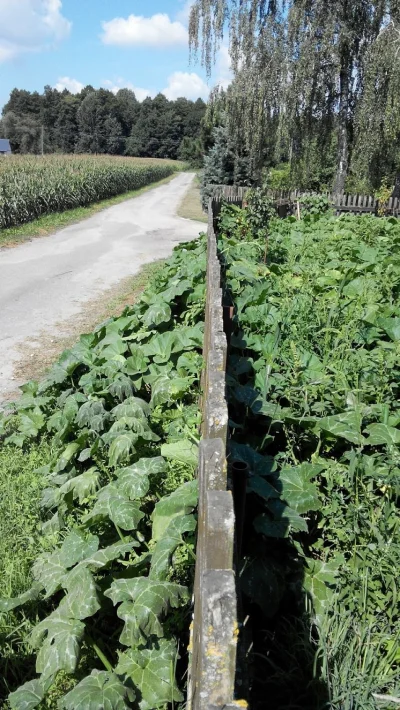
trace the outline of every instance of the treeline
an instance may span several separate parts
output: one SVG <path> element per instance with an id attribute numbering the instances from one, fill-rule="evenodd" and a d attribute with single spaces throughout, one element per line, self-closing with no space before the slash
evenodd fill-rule
<path id="1" fill-rule="evenodd" d="M 148 97 L 141 103 L 137 100 L 134 92 L 128 89 L 120 89 L 117 94 L 105 89 L 96 90 L 91 86 L 87 86 L 78 94 L 72 94 L 67 90 L 61 91 L 46 85 L 42 94 L 16 89 L 12 91 L 9 100 L 3 109 L 0 127 L 0 136 L 9 139 L 14 153 L 84 153 L 121 155 L 191 160 L 194 164 L 202 159 L 202 147 L 199 139 L 201 123 L 205 113 L 206 105 L 202 99 L 191 101 L 185 98 L 170 101 L 161 93 L 153 99 Z"/>
<path id="2" fill-rule="evenodd" d="M 298 188 L 346 190 L 365 192 L 379 189 L 382 184 L 393 185 L 400 170 L 400 0 L 245 0 L 239 3 L 234 0 L 193 0 L 190 27 L 192 51 L 196 52 L 200 46 L 209 71 L 216 49 L 225 33 L 229 38 L 234 80 L 226 93 L 216 93 L 209 110 L 216 127 L 226 126 L 225 141 L 220 131 L 214 135 L 223 151 L 218 153 L 213 172 L 220 172 L 226 162 L 231 168 L 231 152 L 240 168 L 247 155 L 250 168 L 249 178 L 258 181 L 266 168 L 283 165 L 280 171 L 285 181 Z"/>

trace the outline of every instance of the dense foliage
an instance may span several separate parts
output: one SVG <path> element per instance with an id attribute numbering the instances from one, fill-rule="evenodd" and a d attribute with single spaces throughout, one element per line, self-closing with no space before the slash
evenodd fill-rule
<path id="1" fill-rule="evenodd" d="M 227 381 L 230 402 L 231 456 L 249 462 L 251 474 L 248 484 L 247 516 L 240 576 L 245 599 L 245 612 L 253 619 L 252 709 L 263 708 L 266 696 L 270 708 L 333 708 L 343 710 L 376 708 L 376 695 L 400 697 L 400 625 L 396 576 L 400 561 L 399 515 L 400 373 L 400 223 L 395 219 L 340 217 L 312 213 L 303 219 L 271 220 L 267 232 L 254 222 L 248 209 L 226 207 L 222 215 L 220 249 L 225 266 L 226 292 L 236 308 Z M 390 708 L 389 699 L 378 705 Z"/>
<path id="2" fill-rule="evenodd" d="M 170 102 L 162 93 L 153 98 L 147 97 L 141 104 L 136 98 L 134 92 L 128 89 L 121 89 L 116 94 L 104 89 L 95 90 L 90 85 L 75 95 L 66 90 L 62 91 L 46 86 L 43 93 L 14 89 L 3 109 L 0 127 L 0 135 L 10 139 L 13 152 L 22 153 L 90 153 L 178 159 L 183 138 L 192 143 L 199 137 L 201 121 L 205 111 L 205 103 L 201 98 L 194 102 L 183 98 Z"/>
<path id="3" fill-rule="evenodd" d="M 37 679 L 29 679 L 35 670 L 22 668 L 24 684 L 10 695 L 11 708 L 22 710 L 44 707 L 54 708 L 58 697 L 60 709 L 101 708 L 120 710 L 133 707 L 149 710 L 184 700 L 180 687 L 186 668 L 178 663 L 188 642 L 190 589 L 193 575 L 193 537 L 196 526 L 197 481 L 193 478 L 197 460 L 199 375 L 202 363 L 205 257 L 203 241 L 180 246 L 137 304 L 82 338 L 72 350 L 66 351 L 41 384 L 28 383 L 17 405 L 18 414 L 4 419 L 5 445 L 26 447 L 41 434 L 52 438 L 52 459 L 40 472 L 43 482 L 42 507 L 46 513 L 41 551 L 32 568 L 33 584 L 16 598 L 2 600 L 0 610 L 5 615 L 27 604 L 35 603 L 39 622 L 32 631 L 28 642 L 36 652 Z M 9 656 L 4 678 L 6 685 L 14 681 Z"/>
<path id="4" fill-rule="evenodd" d="M 195 0 L 191 9 L 190 32 L 192 50 L 196 53 L 201 39 L 203 60 L 209 71 L 225 34 L 229 34 L 229 44 L 235 79 L 227 94 L 230 132 L 239 151 L 245 142 L 250 151 L 256 176 L 263 166 L 289 161 L 295 187 L 316 188 L 326 185 L 342 192 L 349 177 L 348 185 L 361 191 L 377 187 L 384 176 L 390 176 L 391 184 L 400 166 L 399 145 L 400 123 L 399 86 L 400 6 L 398 0 L 247 0 Z"/>
<path id="5" fill-rule="evenodd" d="M 42 215 L 87 205 L 117 195 L 140 188 L 170 175 L 181 166 L 177 163 L 160 160 L 140 160 L 104 157 L 80 156 L 82 157 L 62 156 L 46 157 L 11 157 L 0 162 L 0 229 L 28 222 Z"/>

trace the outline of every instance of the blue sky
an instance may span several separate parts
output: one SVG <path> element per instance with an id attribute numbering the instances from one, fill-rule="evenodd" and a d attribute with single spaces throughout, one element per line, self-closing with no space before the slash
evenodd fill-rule
<path id="1" fill-rule="evenodd" d="M 226 85 L 230 78 L 228 51 L 224 46 L 218 54 L 214 77 L 208 83 L 201 64 L 190 65 L 187 35 L 187 22 L 190 0 L 0 0 L 0 107 L 4 105 L 12 88 L 42 91 L 46 84 L 75 92 L 85 85 L 102 86 L 115 90 L 126 86 L 135 89 L 139 100 L 162 91 L 171 99 L 183 96 L 194 99 L 200 96 L 206 99 L 210 88 L 216 82 Z"/>

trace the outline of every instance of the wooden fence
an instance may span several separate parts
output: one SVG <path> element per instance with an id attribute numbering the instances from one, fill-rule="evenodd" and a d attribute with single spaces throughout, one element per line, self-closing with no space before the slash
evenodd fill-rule
<path id="1" fill-rule="evenodd" d="M 187 710 L 226 710 L 245 707 L 246 703 L 234 701 L 234 694 L 236 667 L 236 651 L 238 634 L 236 585 L 234 569 L 235 519 L 232 493 L 228 490 L 227 457 L 228 410 L 225 394 L 225 383 L 227 352 L 227 341 L 224 329 L 220 263 L 218 257 L 212 205 L 210 201 L 208 216 L 208 229 L 205 332 L 203 353 L 205 365 L 203 376 L 202 399 L 202 438 L 199 449 L 199 503 L 197 553 L 194 592 L 194 611 L 191 632 Z"/>
<path id="2" fill-rule="evenodd" d="M 349 213 L 354 214 L 378 214 L 379 202 L 375 197 L 366 195 L 348 194 L 320 193 L 300 191 L 269 191 L 268 194 L 275 203 L 281 217 L 295 214 L 298 202 L 301 207 L 302 198 L 310 196 L 316 196 L 320 195 L 327 198 L 336 215 Z M 230 202 L 241 204 L 249 187 L 219 185 L 214 188 L 213 194 L 214 198 L 220 199 L 221 197 Z M 385 206 L 385 215 L 400 218 L 400 198 L 391 196 Z"/>

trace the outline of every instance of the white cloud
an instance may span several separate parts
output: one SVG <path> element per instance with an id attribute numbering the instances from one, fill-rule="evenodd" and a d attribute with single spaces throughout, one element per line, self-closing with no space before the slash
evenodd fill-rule
<path id="1" fill-rule="evenodd" d="M 186 26 L 187 26 L 189 21 L 190 13 L 191 8 L 194 3 L 194 0 L 185 0 L 187 1 L 181 0 L 181 4 L 183 5 L 180 11 L 179 10 L 176 16 L 176 19 L 181 22 Z"/>
<path id="2" fill-rule="evenodd" d="M 182 72 L 177 71 L 173 73 L 168 79 L 168 86 L 161 92 L 170 100 L 174 100 L 180 97 L 185 97 L 189 99 L 196 99 L 200 97 L 204 99 L 207 99 L 210 92 L 209 88 L 202 78 L 196 73 Z"/>
<path id="3" fill-rule="evenodd" d="M 149 17 L 138 16 L 132 14 L 126 19 L 118 17 L 102 24 L 103 31 L 102 40 L 104 44 L 123 46 L 144 46 L 163 47 L 186 44 L 188 40 L 187 30 L 180 21 L 171 21 L 168 15 L 160 13 Z"/>
<path id="4" fill-rule="evenodd" d="M 55 86 L 56 89 L 61 92 L 66 89 L 73 94 L 77 94 L 81 92 L 84 88 L 84 84 L 75 79 L 66 76 L 64 77 L 60 77 L 57 82 Z"/>
<path id="5" fill-rule="evenodd" d="M 72 24 L 62 14 L 62 0 L 0 0 L 0 62 L 10 60 L 28 52 L 35 52 L 50 48 L 67 37 L 70 32 Z"/>
<path id="6" fill-rule="evenodd" d="M 103 88 L 105 88 L 111 91 L 115 94 L 121 89 L 126 88 L 134 91 L 136 97 L 139 102 L 142 102 L 145 98 L 149 96 L 154 97 L 156 92 L 151 90 L 135 86 L 132 83 L 121 78 L 119 78 L 114 81 L 108 80 L 104 80 L 102 83 Z"/>

